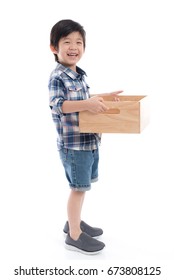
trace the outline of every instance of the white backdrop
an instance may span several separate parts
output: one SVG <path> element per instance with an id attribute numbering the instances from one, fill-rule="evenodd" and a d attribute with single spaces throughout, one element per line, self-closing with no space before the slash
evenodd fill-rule
<path id="1" fill-rule="evenodd" d="M 0 177 L 1 191 L 1 253 L 4 260 L 4 279 L 16 279 L 12 270 L 21 265 L 27 266 L 53 264 L 63 261 L 68 263 L 74 260 L 103 261 L 121 262 L 122 266 L 134 263 L 134 266 L 143 265 L 162 266 L 167 276 L 174 257 L 173 196 L 174 181 L 173 176 L 174 139 L 173 134 L 173 74 L 174 56 L 173 29 L 174 23 L 172 1 L 136 0 L 116 0 L 85 2 L 79 0 L 69 1 L 50 0 L 36 1 L 0 1 L 0 22 L 1 38 L 0 65 L 1 77 L 0 118 L 1 126 L 0 149 L 1 173 Z M 127 94 L 148 95 L 150 100 L 151 116 L 150 124 L 140 135 L 104 134 L 100 151 L 100 180 L 87 195 L 83 212 L 83 218 L 92 225 L 103 226 L 105 234 L 102 239 L 106 244 L 106 250 L 100 256 L 89 257 L 64 251 L 63 245 L 62 228 L 66 219 L 66 202 L 69 191 L 56 148 L 56 134 L 48 104 L 48 77 L 55 65 L 53 56 L 49 49 L 49 35 L 52 27 L 57 21 L 68 18 L 75 20 L 83 25 L 87 33 L 87 46 L 84 56 L 78 65 L 88 73 L 88 82 L 91 87 L 91 93 L 108 92 L 121 89 Z"/>

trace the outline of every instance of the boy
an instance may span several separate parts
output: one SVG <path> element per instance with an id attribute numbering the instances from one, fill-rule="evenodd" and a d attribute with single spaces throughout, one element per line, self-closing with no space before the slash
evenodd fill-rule
<path id="1" fill-rule="evenodd" d="M 78 23 L 71 20 L 61 20 L 52 27 L 50 37 L 50 47 L 55 57 L 57 64 L 55 70 L 51 73 L 49 81 L 49 94 L 50 106 L 52 113 L 52 117 L 56 127 L 58 135 L 57 144 L 61 160 L 65 170 L 66 177 L 69 183 L 71 190 L 67 205 L 67 210 L 68 220 L 64 227 L 64 231 L 67 235 L 65 240 L 66 248 L 88 254 L 94 254 L 100 252 L 105 247 L 104 243 L 94 238 L 101 235 L 103 231 L 102 229 L 90 226 L 81 220 L 81 212 L 86 191 L 90 189 L 91 183 L 97 181 L 98 177 L 98 163 L 99 159 L 98 148 L 101 139 L 99 134 L 91 133 L 79 133 L 79 127 L 78 116 L 80 111 L 87 110 L 93 113 L 100 113 L 108 110 L 101 95 L 98 95 L 90 98 L 89 92 L 89 88 L 85 81 L 85 72 L 77 66 L 78 61 L 80 60 L 85 50 L 85 32 L 82 26 Z M 123 91 L 118 91 L 110 94 L 117 99 L 117 95 Z"/>

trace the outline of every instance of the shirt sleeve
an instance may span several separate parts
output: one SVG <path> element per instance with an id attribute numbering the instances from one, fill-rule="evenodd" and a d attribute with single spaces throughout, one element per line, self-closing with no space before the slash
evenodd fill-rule
<path id="1" fill-rule="evenodd" d="M 61 80 L 55 78 L 51 78 L 49 82 L 49 105 L 51 109 L 53 114 L 57 114 L 59 115 L 63 114 L 62 109 L 63 102 L 65 101 L 65 92 L 63 84 Z"/>

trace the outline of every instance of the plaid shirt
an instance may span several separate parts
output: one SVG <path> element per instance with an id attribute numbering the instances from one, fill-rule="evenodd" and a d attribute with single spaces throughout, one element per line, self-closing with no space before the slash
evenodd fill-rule
<path id="1" fill-rule="evenodd" d="M 97 148 L 100 141 L 100 135 L 95 133 L 79 133 L 79 112 L 72 113 L 68 113 L 64 114 L 62 111 L 62 105 L 65 100 L 84 100 L 89 98 L 89 87 L 86 82 L 84 77 L 86 74 L 83 70 L 77 67 L 77 73 L 68 68 L 65 67 L 59 63 L 53 72 L 51 73 L 49 81 L 49 103 L 52 113 L 52 117 L 58 133 L 57 144 L 59 151 L 62 147 L 77 150 L 92 150 Z"/>

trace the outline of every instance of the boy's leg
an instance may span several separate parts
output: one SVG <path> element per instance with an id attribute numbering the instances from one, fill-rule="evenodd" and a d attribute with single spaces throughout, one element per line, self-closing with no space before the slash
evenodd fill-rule
<path id="1" fill-rule="evenodd" d="M 70 235 L 72 239 L 77 240 L 82 232 L 80 228 L 81 216 L 82 207 L 85 195 L 85 192 L 79 191 L 71 190 L 68 201 L 67 207 L 68 219 L 69 225 Z"/>
<path id="2" fill-rule="evenodd" d="M 67 208 L 68 214 L 69 230 L 69 234 L 66 236 L 65 243 L 66 248 L 70 250 L 79 251 L 86 254 L 95 254 L 100 252 L 105 246 L 106 245 L 102 242 L 97 240 L 81 230 L 80 226 L 81 220 L 81 214 L 85 193 L 84 191 L 79 191 L 71 190 L 71 191 L 68 202 Z"/>

